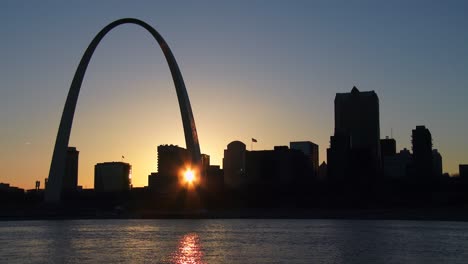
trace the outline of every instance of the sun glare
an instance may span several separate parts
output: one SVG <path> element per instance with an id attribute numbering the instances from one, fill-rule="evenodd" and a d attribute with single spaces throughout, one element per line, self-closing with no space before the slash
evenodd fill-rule
<path id="1" fill-rule="evenodd" d="M 189 184 L 193 183 L 193 182 L 195 179 L 195 175 L 193 170 L 189 169 L 184 172 L 184 178 L 185 182 L 189 183 Z"/>

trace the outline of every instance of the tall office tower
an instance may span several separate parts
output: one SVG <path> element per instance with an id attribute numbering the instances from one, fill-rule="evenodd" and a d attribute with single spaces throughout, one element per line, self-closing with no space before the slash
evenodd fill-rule
<path id="1" fill-rule="evenodd" d="M 65 172 L 62 183 L 62 191 L 65 192 L 73 191 L 77 190 L 78 182 L 78 167 L 79 151 L 77 151 L 75 147 L 68 147 L 67 152 L 65 170 Z"/>
<path id="2" fill-rule="evenodd" d="M 337 93 L 335 99 L 335 133 L 339 132 L 350 136 L 350 145 L 351 149 L 365 149 L 371 151 L 370 155 L 379 166 L 380 164 L 380 133 L 379 110 L 379 100 L 377 94 L 373 91 L 360 92 L 356 87 L 353 87 L 350 93 Z"/>
<path id="3" fill-rule="evenodd" d="M 432 137 L 430 131 L 424 126 L 416 126 L 416 128 L 412 130 L 412 144 L 414 168 L 413 179 L 416 180 L 422 180 L 426 182 L 434 176 L 433 171 L 433 166 Z"/>
<path id="4" fill-rule="evenodd" d="M 121 162 L 106 162 L 104 163 L 99 163 L 95 165 L 95 169 L 94 188 L 96 192 L 115 192 L 126 191 L 130 189 L 131 183 L 131 165 L 127 163 Z"/>
<path id="5" fill-rule="evenodd" d="M 318 177 L 319 159 L 319 146 L 309 141 L 300 141 L 296 142 L 290 142 L 290 148 L 293 149 L 302 151 L 308 158 L 310 162 L 311 166 L 311 170 L 313 174 L 314 179 Z"/>
<path id="6" fill-rule="evenodd" d="M 335 127 L 334 136 L 331 137 L 330 148 L 327 152 L 328 164 L 328 172 L 331 180 L 344 180 L 353 182 L 366 188 L 372 184 L 381 171 L 380 127 L 379 118 L 379 100 L 377 94 L 373 91 L 360 92 L 356 87 L 353 87 L 350 93 L 337 93 L 335 99 Z"/>

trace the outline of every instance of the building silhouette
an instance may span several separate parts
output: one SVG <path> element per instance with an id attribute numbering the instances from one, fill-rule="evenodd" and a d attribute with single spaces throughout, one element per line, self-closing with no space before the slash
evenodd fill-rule
<path id="1" fill-rule="evenodd" d="M 416 126 L 416 128 L 412 130 L 412 140 L 413 162 L 412 180 L 421 183 L 431 183 L 434 179 L 434 167 L 433 163 L 432 138 L 430 131 L 424 126 Z"/>
<path id="2" fill-rule="evenodd" d="M 464 180 L 467 181 L 468 181 L 468 164 L 459 164 L 459 177 Z"/>
<path id="3" fill-rule="evenodd" d="M 334 134 L 330 139 L 330 147 L 327 151 L 328 169 L 329 181 L 334 184 L 350 184 L 354 187 L 369 189 L 376 181 L 381 172 L 382 164 L 381 158 L 380 135 L 379 106 L 379 100 L 377 94 L 373 91 L 360 92 L 356 87 L 353 87 L 350 93 L 337 93 L 335 99 L 335 127 Z"/>
<path id="4" fill-rule="evenodd" d="M 206 187 L 208 191 L 213 192 L 219 192 L 224 190 L 224 172 L 220 167 L 219 165 L 209 165 L 206 171 Z"/>
<path id="5" fill-rule="evenodd" d="M 246 154 L 247 152 L 245 144 L 239 141 L 233 141 L 227 145 L 227 149 L 224 150 L 223 164 L 224 176 L 224 181 L 226 186 L 230 188 L 237 188 L 243 185 L 247 182 L 246 172 Z"/>
<path id="6" fill-rule="evenodd" d="M 350 179 L 345 176 L 350 173 L 350 158 L 351 152 L 350 137 L 346 134 L 342 132 L 335 132 L 335 135 L 330 137 L 330 147 L 327 151 L 328 171 L 328 181 L 333 184 L 337 184 L 343 182 Z"/>
<path id="7" fill-rule="evenodd" d="M 350 93 L 337 93 L 335 99 L 335 133 L 339 132 L 350 137 L 350 141 L 351 149 L 362 149 L 370 152 L 370 156 L 374 159 L 374 161 L 378 166 L 380 163 L 380 132 L 379 109 L 379 100 L 377 94 L 373 91 L 360 92 L 354 85 Z"/>
<path id="8" fill-rule="evenodd" d="M 191 168 L 191 154 L 187 149 L 174 145 L 160 145 L 157 149 L 157 165 L 158 173 L 151 173 L 148 177 L 148 181 L 149 189 L 155 192 L 168 194 L 169 192 L 174 191 L 183 176 L 184 170 Z M 203 155 L 202 161 L 207 162 L 207 155 Z M 203 166 L 199 169 L 203 170 Z M 209 155 L 208 157 L 208 163 L 209 161 Z"/>
<path id="9" fill-rule="evenodd" d="M 95 165 L 95 169 L 94 188 L 96 192 L 119 192 L 126 191 L 130 190 L 131 186 L 131 165 L 127 163 L 121 162 L 106 162 L 104 163 L 99 163 Z"/>
<path id="10" fill-rule="evenodd" d="M 327 181 L 328 177 L 328 166 L 326 162 L 322 162 L 320 166 L 319 165 L 318 177 L 318 181 L 323 182 Z"/>
<path id="11" fill-rule="evenodd" d="M 412 163 L 412 154 L 408 149 L 404 148 L 404 149 L 394 155 L 386 155 L 383 157 L 384 165 L 383 164 L 384 171 L 384 175 L 386 179 L 395 180 L 406 180 L 408 175 L 410 166 Z"/>
<path id="12" fill-rule="evenodd" d="M 307 155 L 301 150 L 295 149 L 291 149 L 287 146 L 275 146 L 273 150 L 267 150 L 247 151 L 245 144 L 239 141 L 234 141 L 229 144 L 224 152 L 223 164 L 224 172 L 224 181 L 227 187 L 233 189 L 257 187 L 254 188 L 276 188 L 283 189 L 293 185 L 308 185 L 313 179 L 313 169 L 311 160 L 311 156 Z M 300 146 L 312 147 L 313 154 L 314 146 L 307 143 Z"/>
<path id="13" fill-rule="evenodd" d="M 161 145 L 157 147 L 158 156 L 157 163 L 158 173 L 161 175 L 168 176 L 177 179 L 181 174 L 185 168 L 189 168 L 191 165 L 190 153 L 187 149 L 180 147 L 176 145 Z"/>
<path id="14" fill-rule="evenodd" d="M 393 156 L 396 155 L 396 141 L 395 139 L 386 137 L 385 139 L 381 139 L 380 141 L 381 149 L 381 157 L 389 156 Z"/>
<path id="15" fill-rule="evenodd" d="M 443 166 L 442 157 L 440 153 L 439 153 L 437 149 L 433 149 L 432 153 L 433 161 L 433 172 L 434 176 L 440 178 L 443 174 Z"/>
<path id="16" fill-rule="evenodd" d="M 77 190 L 78 182 L 78 167 L 79 155 L 79 151 L 77 151 L 75 147 L 68 147 L 67 151 L 65 168 L 65 172 L 62 183 L 62 192 L 66 192 L 75 191 Z"/>
<path id="17" fill-rule="evenodd" d="M 312 178 L 316 179 L 318 178 L 319 162 L 319 146 L 316 144 L 312 142 L 308 141 L 297 141 L 295 142 L 290 142 L 290 148 L 293 149 L 302 151 L 308 158 L 311 166 L 310 170 L 312 173 Z"/>

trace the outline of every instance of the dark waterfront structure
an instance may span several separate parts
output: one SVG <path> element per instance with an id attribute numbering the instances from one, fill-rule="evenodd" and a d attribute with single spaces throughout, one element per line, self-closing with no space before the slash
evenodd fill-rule
<path id="1" fill-rule="evenodd" d="M 412 139 L 413 161 L 413 170 L 411 174 L 413 181 L 418 182 L 424 184 L 432 183 L 434 180 L 434 172 L 432 144 L 432 137 L 430 131 L 424 126 L 416 126 L 416 128 L 412 130 Z"/>
<path id="2" fill-rule="evenodd" d="M 99 163 L 95 165 L 95 169 L 94 188 L 96 192 L 121 192 L 130 190 L 131 184 L 131 165 L 127 163 L 121 162 L 107 162 L 103 163 Z"/>
<path id="3" fill-rule="evenodd" d="M 327 151 L 328 165 L 328 173 L 330 181 L 335 184 L 351 184 L 355 188 L 360 188 L 369 189 L 375 182 L 381 172 L 382 165 L 381 160 L 380 135 L 379 108 L 379 100 L 377 94 L 373 91 L 361 92 L 354 86 L 350 93 L 337 93 L 335 99 L 335 128 L 334 135 L 330 139 L 330 147 Z"/>
<path id="4" fill-rule="evenodd" d="M 179 103 L 187 148 L 190 153 L 192 164 L 198 166 L 201 160 L 201 156 L 197 132 L 191 106 L 183 78 L 174 56 L 166 42 L 158 32 L 152 27 L 146 23 L 140 20 L 131 18 L 126 18 L 112 22 L 101 30 L 92 41 L 86 50 L 80 62 L 75 74 L 66 100 L 59 127 L 52 158 L 46 191 L 45 200 L 48 202 L 59 202 L 61 199 L 61 189 L 64 179 L 67 149 L 71 131 L 73 119 L 78 97 L 87 67 L 95 50 L 100 42 L 109 31 L 118 26 L 124 24 L 134 24 L 142 27 L 150 33 L 158 43 L 164 54 L 170 69 L 174 83 Z"/>
<path id="5" fill-rule="evenodd" d="M 79 151 L 77 151 L 75 147 L 68 147 L 67 152 L 66 160 L 65 173 L 62 183 L 62 191 L 66 192 L 75 191 L 77 190 L 78 184 L 78 167 L 79 155 Z"/>

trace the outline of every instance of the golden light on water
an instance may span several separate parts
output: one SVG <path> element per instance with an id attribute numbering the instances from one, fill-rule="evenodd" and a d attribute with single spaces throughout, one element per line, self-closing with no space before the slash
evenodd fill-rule
<path id="1" fill-rule="evenodd" d="M 203 259 L 203 253 L 199 237 L 196 233 L 191 233 L 183 236 L 178 245 L 177 251 L 173 255 L 172 259 L 173 263 L 182 264 L 193 264 L 204 263 L 202 257 Z"/>

